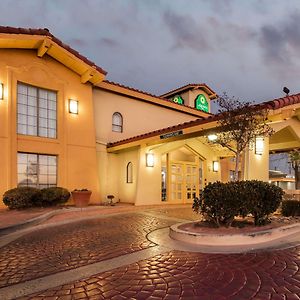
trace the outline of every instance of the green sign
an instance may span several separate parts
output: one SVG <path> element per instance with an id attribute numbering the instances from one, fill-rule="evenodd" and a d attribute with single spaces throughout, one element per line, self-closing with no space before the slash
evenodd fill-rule
<path id="1" fill-rule="evenodd" d="M 172 100 L 173 102 L 178 104 L 183 105 L 184 104 L 184 100 L 183 99 L 180 95 L 176 95 Z"/>
<path id="2" fill-rule="evenodd" d="M 196 97 L 195 102 L 195 107 L 198 111 L 199 110 L 206 112 L 209 112 L 209 108 L 207 99 L 206 98 L 203 94 L 200 94 Z"/>

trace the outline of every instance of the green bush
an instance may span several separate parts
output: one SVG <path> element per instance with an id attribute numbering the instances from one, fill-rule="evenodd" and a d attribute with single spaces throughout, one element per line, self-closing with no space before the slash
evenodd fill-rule
<path id="1" fill-rule="evenodd" d="M 6 191 L 3 196 L 3 201 L 5 205 L 9 207 L 9 209 L 16 209 L 27 208 L 35 206 L 39 203 L 39 200 L 41 196 L 41 192 L 39 189 L 31 187 L 19 187 Z"/>
<path id="2" fill-rule="evenodd" d="M 70 193 L 67 189 L 60 187 L 52 187 L 48 188 L 45 188 L 41 190 L 41 195 L 40 202 L 41 206 L 52 206 L 62 204 L 66 202 L 67 202 L 70 197 Z"/>
<path id="3" fill-rule="evenodd" d="M 261 181 L 253 180 L 251 181 L 241 181 L 224 183 L 218 182 L 208 184 L 204 189 L 200 197 L 195 199 L 194 200 L 193 207 L 194 211 L 201 213 L 209 220 L 213 222 L 218 226 L 223 225 L 230 226 L 235 216 L 240 216 L 244 217 L 249 214 L 253 214 L 255 225 L 264 225 L 268 220 L 268 215 L 276 210 L 279 206 L 282 200 L 283 192 L 281 188 Z"/>
<path id="4" fill-rule="evenodd" d="M 245 181 L 249 193 L 247 193 L 248 199 L 245 199 L 249 206 L 249 213 L 253 214 L 255 225 L 265 225 L 268 221 L 268 215 L 276 211 L 279 206 L 280 206 L 284 192 L 280 187 L 265 182 L 254 180 L 250 181 Z"/>
<path id="5" fill-rule="evenodd" d="M 296 200 L 287 200 L 282 202 L 282 215 L 285 216 L 300 216 L 300 201 Z"/>

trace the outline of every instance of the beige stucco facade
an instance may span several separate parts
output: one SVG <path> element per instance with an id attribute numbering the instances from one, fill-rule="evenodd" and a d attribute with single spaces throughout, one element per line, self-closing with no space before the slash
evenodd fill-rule
<path id="1" fill-rule="evenodd" d="M 208 142 L 207 135 L 214 132 L 219 123 L 211 114 L 194 109 L 196 95 L 202 94 L 208 99 L 208 108 L 217 95 L 204 84 L 185 87 L 181 95 L 185 101 L 185 105 L 179 105 L 166 98 L 156 96 L 104 80 L 104 73 L 78 54 L 65 48 L 53 39 L 42 36 L 0 34 L 0 82 L 3 86 L 4 94 L 0 104 L 0 194 L 18 185 L 18 153 L 29 153 L 45 155 L 54 155 L 57 159 L 57 186 L 63 186 L 70 190 L 86 188 L 92 190 L 92 203 L 104 203 L 107 199 L 107 195 L 114 195 L 116 201 L 141 205 L 191 203 L 194 196 L 198 196 L 201 189 L 210 182 L 230 180 L 230 171 L 234 169 L 232 154 L 224 148 Z M 241 179 L 256 179 L 268 181 L 269 159 L 269 151 L 287 150 L 300 147 L 300 103 L 282 107 L 269 112 L 269 123 L 275 131 L 273 136 L 264 139 L 263 154 L 256 155 L 252 144 L 241 159 Z M 17 130 L 18 101 L 17 88 L 19 82 L 38 88 L 54 91 L 57 96 L 57 108 L 56 112 L 57 134 L 56 138 L 50 138 L 21 134 Z M 122 117 L 121 130 L 113 130 L 113 113 L 117 113 Z M 78 114 L 69 113 L 69 98 L 78 101 Z M 154 155 L 154 166 L 146 166 L 146 154 Z M 219 166 L 218 170 L 213 169 L 214 162 Z"/>
<path id="2" fill-rule="evenodd" d="M 80 77 L 50 57 L 38 58 L 34 50 L 24 50 L 0 49 L 0 79 L 4 87 L 4 98 L 0 103 L 0 163 L 1 167 L 0 178 L 0 191 L 1 195 L 7 190 L 17 186 L 17 152 L 35 153 L 57 155 L 59 159 L 57 174 L 57 185 L 66 187 L 71 190 L 77 188 L 88 188 L 93 190 L 93 200 L 99 199 L 99 190 L 98 173 L 95 168 L 96 160 L 95 126 L 93 116 L 92 85 L 80 83 Z M 41 137 L 17 134 L 17 109 L 16 94 L 18 82 L 51 90 L 57 91 L 57 139 L 52 139 Z M 80 99 L 80 114 L 72 115 L 68 113 L 68 99 Z"/>

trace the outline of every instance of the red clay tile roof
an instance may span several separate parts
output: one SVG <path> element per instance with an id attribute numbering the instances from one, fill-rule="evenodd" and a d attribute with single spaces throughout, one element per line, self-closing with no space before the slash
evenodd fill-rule
<path id="1" fill-rule="evenodd" d="M 117 86 L 122 88 L 140 93 L 145 95 L 159 99 L 169 103 L 176 104 L 174 105 L 178 106 L 178 110 L 182 112 L 183 111 L 179 109 L 182 107 L 186 107 L 195 111 L 199 113 L 200 111 L 193 107 L 187 105 L 175 103 L 176 102 L 171 102 L 171 101 L 163 97 L 152 94 L 144 91 L 127 86 L 107 80 L 103 80 L 104 83 L 106 83 Z M 207 114 L 207 115 L 211 115 L 213 114 L 209 113 L 201 111 L 201 112 Z"/>
<path id="2" fill-rule="evenodd" d="M 109 148 L 136 141 L 155 136 L 176 131 L 207 123 L 219 120 L 222 116 L 222 114 L 217 114 L 204 119 L 199 119 L 172 126 L 147 133 L 139 135 L 112 143 L 110 143 L 106 146 Z M 300 103 L 300 93 L 297 94 L 280 98 L 253 105 L 254 108 L 261 109 L 275 110 L 291 105 Z"/>
<path id="3" fill-rule="evenodd" d="M 54 42 L 66 50 L 71 53 L 84 62 L 89 65 L 95 68 L 95 69 L 106 76 L 107 72 L 84 56 L 66 44 L 65 44 L 60 40 L 50 33 L 48 29 L 46 28 L 43 29 L 19 28 L 4 26 L 0 26 L 0 33 L 9 34 L 18 34 L 37 35 L 46 36 L 51 38 Z"/>
<path id="4" fill-rule="evenodd" d="M 257 104 L 258 107 L 275 110 L 287 106 L 300 103 L 300 93 L 293 95 L 275 99 L 270 101 L 264 102 L 260 104 Z"/>
<path id="5" fill-rule="evenodd" d="M 183 86 L 170 91 L 159 96 L 162 97 L 168 97 L 175 94 L 179 92 L 184 92 L 184 91 L 192 89 L 200 86 L 204 86 L 206 88 L 210 91 L 211 91 L 211 95 L 215 94 L 216 96 L 215 98 L 217 98 L 217 97 L 216 93 L 207 85 L 204 83 L 190 83 L 188 84 Z"/>

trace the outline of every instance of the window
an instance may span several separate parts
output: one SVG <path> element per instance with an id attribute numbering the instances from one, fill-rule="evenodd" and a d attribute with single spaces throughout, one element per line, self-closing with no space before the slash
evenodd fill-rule
<path id="1" fill-rule="evenodd" d="M 126 182 L 129 183 L 133 183 L 133 167 L 132 162 L 130 162 L 127 164 L 126 171 Z"/>
<path id="2" fill-rule="evenodd" d="M 117 132 L 123 132 L 123 119 L 122 115 L 118 112 L 115 112 L 112 117 L 112 131 Z"/>
<path id="3" fill-rule="evenodd" d="M 57 134 L 56 114 L 57 108 L 57 94 L 56 92 L 28 85 L 22 83 L 18 83 L 17 88 L 17 130 L 18 134 L 22 134 L 27 135 L 44 137 L 51 138 L 56 138 Z"/>
<path id="4" fill-rule="evenodd" d="M 28 186 L 40 188 L 52 187 L 57 185 L 57 156 L 50 155 L 46 155 L 27 153 L 22 153 L 18 152 L 18 163 L 17 167 L 18 171 L 18 186 Z"/>

